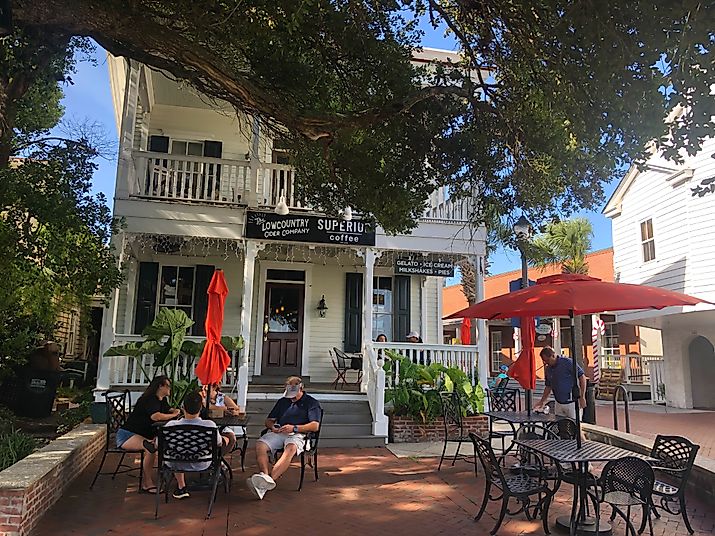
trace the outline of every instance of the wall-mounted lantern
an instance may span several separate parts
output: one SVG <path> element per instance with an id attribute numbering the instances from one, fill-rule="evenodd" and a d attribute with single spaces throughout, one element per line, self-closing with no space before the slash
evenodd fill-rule
<path id="1" fill-rule="evenodd" d="M 323 294 L 322 296 L 317 307 L 317 308 L 320 318 L 325 318 L 328 308 L 326 304 L 325 297 Z"/>

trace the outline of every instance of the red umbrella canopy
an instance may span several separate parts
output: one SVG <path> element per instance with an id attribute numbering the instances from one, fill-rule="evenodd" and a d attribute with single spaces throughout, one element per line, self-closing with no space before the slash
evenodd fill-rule
<path id="1" fill-rule="evenodd" d="M 223 271 L 217 269 L 213 275 L 207 291 L 208 297 L 208 304 L 205 324 L 207 339 L 200 359 L 195 370 L 196 375 L 203 385 L 210 385 L 220 381 L 230 362 L 230 356 L 221 344 L 221 336 L 224 317 L 224 305 L 228 290 Z"/>
<path id="2" fill-rule="evenodd" d="M 467 345 L 471 344 L 471 322 L 470 318 L 464 318 L 461 325 L 460 330 L 460 341 L 462 345 Z"/>
<path id="3" fill-rule="evenodd" d="M 579 315 L 613 311 L 647 309 L 661 309 L 665 307 L 693 305 L 710 302 L 673 291 L 649 286 L 607 282 L 589 276 L 574 274 L 559 274 L 538 279 L 536 285 L 482 301 L 449 316 L 446 318 L 484 318 L 488 319 L 522 317 Z"/>
<path id="4" fill-rule="evenodd" d="M 533 390 L 536 388 L 536 368 L 534 348 L 535 332 L 534 319 L 530 317 L 521 319 L 521 339 L 522 349 L 519 356 L 509 369 L 508 375 L 518 381 L 522 388 Z"/>

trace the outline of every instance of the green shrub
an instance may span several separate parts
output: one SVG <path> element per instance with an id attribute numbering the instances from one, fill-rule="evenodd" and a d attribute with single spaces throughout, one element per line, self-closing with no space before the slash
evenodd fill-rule
<path id="1" fill-rule="evenodd" d="M 30 454 L 35 450 L 37 443 L 34 438 L 21 431 L 14 430 L 10 432 L 0 435 L 0 471 L 9 467 Z"/>
<path id="2" fill-rule="evenodd" d="M 58 424 L 57 431 L 58 435 L 62 435 L 70 431 L 79 424 L 89 417 L 90 413 L 90 406 L 91 402 L 87 401 L 83 401 L 78 407 L 65 410 L 60 413 L 58 420 Z"/>

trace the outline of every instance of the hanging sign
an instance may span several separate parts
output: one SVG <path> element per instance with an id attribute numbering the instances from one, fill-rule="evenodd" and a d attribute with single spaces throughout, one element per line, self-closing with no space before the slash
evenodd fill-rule
<path id="1" fill-rule="evenodd" d="M 418 275 L 427 276 L 454 277 L 454 264 L 452 261 L 432 260 L 428 258 L 418 257 L 407 257 L 405 258 L 397 258 L 395 262 L 395 274 L 400 275 Z"/>
<path id="2" fill-rule="evenodd" d="M 375 230 L 371 224 L 358 220 L 347 221 L 336 218 L 298 214 L 280 215 L 270 212 L 258 212 L 248 211 L 247 215 L 245 233 L 246 238 L 299 242 L 349 245 L 358 246 L 375 246 Z"/>
<path id="3" fill-rule="evenodd" d="M 536 326 L 535 330 L 537 334 L 542 335 L 550 335 L 552 330 L 552 325 L 549 323 L 540 323 Z"/>

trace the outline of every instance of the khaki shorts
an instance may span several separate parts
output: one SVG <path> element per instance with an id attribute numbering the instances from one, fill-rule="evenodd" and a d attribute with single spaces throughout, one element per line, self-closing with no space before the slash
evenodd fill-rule
<path id="1" fill-rule="evenodd" d="M 567 417 L 576 420 L 576 414 L 575 410 L 576 406 L 574 403 L 562 404 L 555 402 L 554 414 L 557 416 Z M 578 416 L 582 415 L 580 412 Z"/>
<path id="2" fill-rule="evenodd" d="M 305 434 L 298 433 L 288 434 L 282 434 L 269 431 L 257 440 L 266 444 L 270 449 L 273 456 L 275 455 L 276 451 L 284 449 L 286 444 L 295 444 L 297 449 L 297 455 L 299 455 L 303 452 L 305 445 Z"/>

